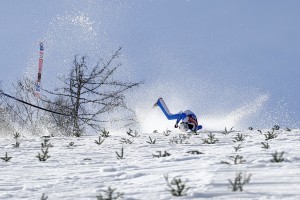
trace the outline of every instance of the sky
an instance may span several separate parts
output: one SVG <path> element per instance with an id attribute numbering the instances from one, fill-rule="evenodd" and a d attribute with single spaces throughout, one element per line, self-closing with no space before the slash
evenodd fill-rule
<path id="1" fill-rule="evenodd" d="M 42 87 L 49 89 L 59 86 L 57 77 L 66 75 L 75 55 L 89 55 L 91 65 L 101 58 L 106 58 L 122 45 L 122 55 L 120 59 L 123 64 L 119 77 L 131 81 L 144 81 L 143 85 L 137 90 L 129 94 L 128 103 L 138 112 L 139 118 L 145 121 L 154 121 L 158 114 L 160 120 L 165 120 L 159 111 L 153 112 L 150 108 L 158 97 L 163 97 L 172 112 L 189 109 L 196 113 L 200 122 L 205 126 L 215 128 L 232 125 L 241 126 L 270 127 L 275 124 L 292 127 L 300 127 L 300 77 L 300 12 L 300 0 L 247 0 L 243 1 L 233 0 L 143 0 L 113 1 L 105 0 L 73 1 L 3 0 L 0 4 L 0 62 L 2 89 L 10 92 L 12 83 L 24 76 L 29 76 L 36 80 L 38 59 L 38 42 L 44 41 L 45 51 L 42 81 Z M 155 124 L 147 123 L 148 129 L 152 128 Z"/>

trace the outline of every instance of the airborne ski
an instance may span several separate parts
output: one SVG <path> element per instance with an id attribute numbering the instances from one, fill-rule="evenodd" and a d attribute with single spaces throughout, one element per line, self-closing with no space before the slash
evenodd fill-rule
<path id="1" fill-rule="evenodd" d="M 38 71 L 38 75 L 36 83 L 36 89 L 35 94 L 38 99 L 40 97 L 41 87 L 41 79 L 42 73 L 43 63 L 44 49 L 43 42 L 40 42 L 40 52 L 39 56 Z"/>

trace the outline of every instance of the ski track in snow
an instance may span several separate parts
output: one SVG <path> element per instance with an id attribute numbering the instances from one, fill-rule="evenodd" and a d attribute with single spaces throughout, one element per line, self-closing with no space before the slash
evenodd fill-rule
<path id="1" fill-rule="evenodd" d="M 12 158 L 10 162 L 0 161 L 0 199 L 40 199 L 44 192 L 51 199 L 62 199 L 66 200 L 83 199 L 93 199 L 109 186 L 118 189 L 115 191 L 124 193 L 123 199 L 133 200 L 146 199 L 164 200 L 177 199 L 300 199 L 300 130 L 285 131 L 281 130 L 277 131 L 278 137 L 269 141 L 265 141 L 265 137 L 257 131 L 246 130 L 241 132 L 247 136 L 244 141 L 236 143 L 232 141 L 237 133 L 226 134 L 214 133 L 219 142 L 215 144 L 203 144 L 202 138 L 207 138 L 206 132 L 199 135 L 190 135 L 189 144 L 170 144 L 170 139 L 180 134 L 172 132 L 168 137 L 160 133 L 140 134 L 140 137 L 132 138 L 126 134 L 112 134 L 100 145 L 94 144 L 99 136 L 83 136 L 79 138 L 71 137 L 51 137 L 50 141 L 53 147 L 49 148 L 50 159 L 41 163 L 36 156 L 41 150 L 42 138 L 20 138 L 20 147 L 16 148 L 11 145 L 15 142 L 13 136 L 0 139 L 1 158 L 7 151 Z M 166 190 L 167 186 L 164 175 L 169 174 L 169 180 L 180 177 L 183 181 L 187 180 L 186 186 L 191 187 L 185 197 L 174 197 Z M 249 184 L 244 185 L 244 192 L 231 192 L 228 179 L 234 180 L 237 172 L 245 172 L 252 175 Z M 222 160 L 230 162 L 229 156 L 241 155 L 246 160 L 246 164 L 220 164 Z M 280 163 L 270 163 L 271 154 L 276 151 L 284 151 L 285 161 Z M 167 151 L 171 156 L 154 159 L 153 154 L 157 154 L 157 151 Z M 125 159 L 118 160 L 115 151 L 120 152 L 122 145 L 124 149 Z M 122 137 L 135 140 L 133 144 L 119 144 Z M 268 142 L 270 145 L 270 149 L 263 149 L 261 142 Z M 192 150 L 197 150 L 204 153 L 195 155 L 186 152 Z M 233 147 L 242 144 L 242 149 L 236 153 Z M 156 144 L 148 144 L 149 136 L 156 140 Z M 68 147 L 69 142 L 74 142 L 75 147 Z M 267 134 L 267 129 L 262 132 Z"/>

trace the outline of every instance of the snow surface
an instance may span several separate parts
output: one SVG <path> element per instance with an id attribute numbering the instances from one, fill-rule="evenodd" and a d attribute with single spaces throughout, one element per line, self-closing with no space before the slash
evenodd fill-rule
<path id="1" fill-rule="evenodd" d="M 255 130 L 246 130 L 241 132 L 247 136 L 243 142 L 232 142 L 237 133 L 231 133 L 227 135 L 220 133 L 215 133 L 215 137 L 220 141 L 215 144 L 203 144 L 203 138 L 207 138 L 207 134 L 192 135 L 181 144 L 173 144 L 169 142 L 175 137 L 179 138 L 179 133 L 172 132 L 168 137 L 161 133 L 140 133 L 140 137 L 132 138 L 125 133 L 112 133 L 100 146 L 94 142 L 99 136 L 84 136 L 79 138 L 71 137 L 51 137 L 50 141 L 53 147 L 49 148 L 50 158 L 44 162 L 40 162 L 36 156 L 41 150 L 41 144 L 44 138 L 38 137 L 34 138 L 20 137 L 20 147 L 16 148 L 11 145 L 16 142 L 12 136 L 0 139 L 1 158 L 7 152 L 12 158 L 10 162 L 0 161 L 0 199 L 40 199 L 43 193 L 51 199 L 94 199 L 110 186 L 117 189 L 116 192 L 124 192 L 123 199 L 156 199 L 220 199 L 300 199 L 300 130 L 294 130 L 290 131 L 278 130 L 278 138 L 266 141 L 264 135 L 269 130 L 263 130 L 263 134 Z M 186 186 L 191 187 L 185 197 L 173 197 L 167 189 L 167 185 L 164 177 L 168 173 L 170 181 L 175 177 L 187 181 Z M 244 185 L 244 192 L 231 192 L 228 179 L 234 180 L 237 172 L 241 172 L 252 175 L 249 184 Z M 246 160 L 246 164 L 221 164 L 221 160 L 232 163 L 228 156 L 240 155 Z M 284 162 L 278 163 L 269 162 L 274 151 L 284 151 Z M 153 157 L 159 151 L 167 151 L 172 156 L 157 158 Z M 126 159 L 118 160 L 115 151 L 120 152 L 123 145 Z M 121 138 L 134 139 L 133 144 L 120 144 Z M 270 145 L 270 149 L 263 149 L 261 142 L 268 142 Z M 192 150 L 198 150 L 204 154 L 191 154 L 187 152 Z M 242 144 L 242 149 L 236 153 L 233 147 Z M 148 144 L 149 136 L 156 140 L 156 144 Z M 70 142 L 74 142 L 75 147 L 68 147 Z"/>

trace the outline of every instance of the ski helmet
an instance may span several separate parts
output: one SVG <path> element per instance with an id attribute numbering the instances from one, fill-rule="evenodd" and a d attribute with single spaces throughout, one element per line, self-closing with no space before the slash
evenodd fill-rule
<path id="1" fill-rule="evenodd" d="M 183 122 L 181 122 L 179 126 L 179 128 L 182 132 L 186 132 L 189 128 L 187 123 Z"/>

